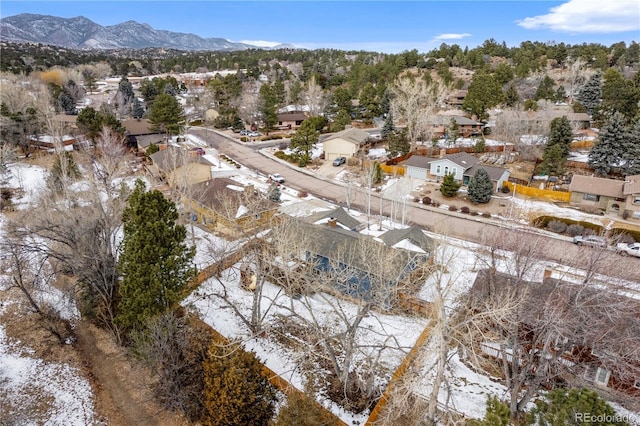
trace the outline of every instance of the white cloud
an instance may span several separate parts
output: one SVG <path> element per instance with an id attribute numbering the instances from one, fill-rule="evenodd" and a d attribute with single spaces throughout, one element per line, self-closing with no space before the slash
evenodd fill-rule
<path id="1" fill-rule="evenodd" d="M 471 34 L 467 33 L 445 33 L 434 37 L 434 40 L 443 40 L 456 39 L 460 39 L 471 36 Z"/>
<path id="2" fill-rule="evenodd" d="M 640 3 L 636 0 L 569 0 L 568 2 L 552 8 L 548 14 L 531 17 L 516 21 L 518 25 L 527 29 L 547 29 L 555 31 L 574 33 L 611 33 L 640 30 Z"/>

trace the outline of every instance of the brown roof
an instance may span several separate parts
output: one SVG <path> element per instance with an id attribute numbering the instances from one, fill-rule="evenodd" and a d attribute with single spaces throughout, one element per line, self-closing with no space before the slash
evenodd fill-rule
<path id="1" fill-rule="evenodd" d="M 168 146 L 167 148 L 150 155 L 151 160 L 156 164 L 159 170 L 165 172 L 170 171 L 189 163 L 196 163 L 211 166 L 215 166 L 213 164 L 202 156 L 198 155 L 194 155 L 187 150 L 173 146 Z"/>
<path id="2" fill-rule="evenodd" d="M 286 112 L 288 113 L 284 113 L 278 114 L 277 118 L 279 122 L 288 121 L 303 121 L 309 117 L 305 114 L 300 112 Z"/>
<path id="3" fill-rule="evenodd" d="M 245 187 L 241 184 L 228 178 L 215 178 L 207 181 L 192 185 L 190 189 L 191 198 L 201 204 L 230 219 L 235 219 L 250 214 L 254 214 L 277 209 L 279 205 L 267 199 L 262 196 L 250 186 Z"/>
<path id="4" fill-rule="evenodd" d="M 127 120 L 122 120 L 122 125 L 126 130 L 127 134 L 133 136 L 151 134 L 158 133 L 151 130 L 151 123 L 146 119 L 129 119 Z"/>
<path id="5" fill-rule="evenodd" d="M 633 175 L 631 176 L 627 176 L 624 183 L 623 192 L 624 195 L 636 194 L 640 194 L 640 175 Z"/>
<path id="6" fill-rule="evenodd" d="M 158 134 L 151 135 L 142 135 L 136 136 L 136 140 L 138 147 L 142 148 L 146 148 L 153 144 L 159 145 L 165 141 L 164 135 Z"/>
<path id="7" fill-rule="evenodd" d="M 616 198 L 624 198 L 623 189 L 624 181 L 580 175 L 574 175 L 571 182 L 569 189 L 572 192 L 588 193 L 589 194 L 606 196 Z"/>
<path id="8" fill-rule="evenodd" d="M 355 128 L 349 128 L 342 131 L 338 132 L 327 138 L 323 140 L 326 142 L 334 139 L 338 139 L 340 138 L 346 141 L 354 144 L 359 146 L 368 140 L 369 134 L 362 130 Z"/>

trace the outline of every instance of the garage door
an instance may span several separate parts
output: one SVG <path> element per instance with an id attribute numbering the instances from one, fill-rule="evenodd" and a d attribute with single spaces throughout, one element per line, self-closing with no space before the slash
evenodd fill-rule
<path id="1" fill-rule="evenodd" d="M 406 173 L 409 176 L 419 179 L 426 180 L 426 169 L 417 167 L 409 166 L 407 166 Z"/>

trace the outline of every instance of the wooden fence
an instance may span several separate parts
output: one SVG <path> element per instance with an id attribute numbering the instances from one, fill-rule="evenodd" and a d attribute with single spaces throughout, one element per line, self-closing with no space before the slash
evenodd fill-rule
<path id="1" fill-rule="evenodd" d="M 505 182 L 504 185 L 508 187 L 512 191 L 517 194 L 540 198 L 544 199 L 565 202 L 570 202 L 571 192 L 563 192 L 536 188 L 520 185 L 510 182 Z"/>

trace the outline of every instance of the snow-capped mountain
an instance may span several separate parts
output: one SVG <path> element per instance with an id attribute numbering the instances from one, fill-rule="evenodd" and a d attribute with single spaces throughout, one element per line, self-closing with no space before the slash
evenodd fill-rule
<path id="1" fill-rule="evenodd" d="M 150 25 L 129 21 L 111 26 L 102 26 L 82 16 L 73 18 L 61 18 L 47 15 L 27 14 L 22 14 L 0 19 L 0 40 L 5 41 L 15 41 L 47 44 L 79 49 L 107 49 L 130 48 L 137 49 L 150 47 L 169 48 L 184 50 L 216 50 L 220 51 L 241 50 L 260 47 L 242 43 L 237 43 L 221 38 L 203 38 L 193 34 L 180 33 L 153 29 Z"/>

